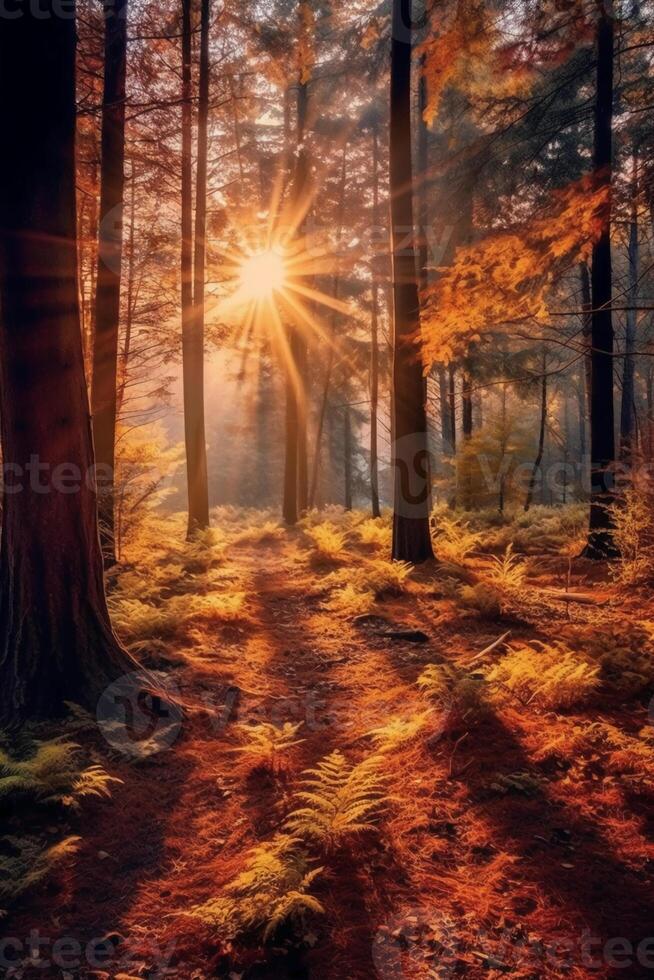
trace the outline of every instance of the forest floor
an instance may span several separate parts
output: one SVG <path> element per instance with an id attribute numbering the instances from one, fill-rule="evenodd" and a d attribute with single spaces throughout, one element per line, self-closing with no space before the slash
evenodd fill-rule
<path id="1" fill-rule="evenodd" d="M 462 544 L 466 529 L 451 529 L 440 562 L 418 570 L 396 569 L 384 560 L 387 526 L 358 517 L 288 532 L 262 520 L 241 532 L 234 514 L 230 525 L 194 548 L 162 546 L 164 524 L 140 545 L 140 562 L 122 566 L 110 596 L 117 627 L 136 652 L 180 693 L 184 717 L 151 739 L 135 759 L 108 745 L 95 726 L 86 735 L 94 759 L 120 780 L 110 801 L 94 800 L 42 830 L 56 839 L 65 829 L 81 836 L 77 852 L 57 867 L 48 881 L 21 898 L 3 925 L 3 935 L 26 941 L 32 929 L 48 939 L 5 976 L 129 978 L 315 978 L 319 980 L 404 980 L 434 977 L 642 977 L 654 972 L 654 752 L 648 706 L 654 672 L 654 612 L 624 596 L 603 570 L 565 556 L 565 548 L 526 558 L 484 556 Z M 337 749 L 351 767 L 371 759 L 381 782 L 363 785 L 362 829 L 353 810 L 301 848 L 316 875 L 288 884 L 290 913 L 263 939 L 279 875 L 274 843 L 297 802 L 303 772 Z M 271 859 L 253 894 L 229 886 L 246 868 L 255 844 Z M 301 727 L 271 750 L 269 728 L 286 723 Z M 56 937 L 70 941 L 69 960 L 51 954 Z"/>

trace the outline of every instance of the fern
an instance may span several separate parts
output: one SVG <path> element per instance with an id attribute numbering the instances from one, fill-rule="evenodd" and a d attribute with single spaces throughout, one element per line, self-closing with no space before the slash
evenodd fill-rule
<path id="1" fill-rule="evenodd" d="M 431 715 L 430 711 L 417 714 L 407 719 L 396 717 L 392 718 L 387 724 L 367 733 L 372 739 L 378 752 L 383 753 L 393 752 L 405 744 L 414 740 L 425 728 Z"/>
<path id="2" fill-rule="evenodd" d="M 603 682 L 624 697 L 636 697 L 644 693 L 651 693 L 654 688 L 654 645 L 646 624 L 640 625 L 617 625 L 607 632 L 594 624 L 581 626 L 572 626 L 565 629 L 564 639 L 581 657 L 599 665 Z"/>
<path id="3" fill-rule="evenodd" d="M 487 582 L 479 582 L 472 585 L 462 585 L 458 591 L 458 600 L 464 608 L 473 610 L 482 616 L 491 619 L 499 618 L 505 609 L 506 601 L 506 596 L 498 586 L 492 586 Z"/>
<path id="4" fill-rule="evenodd" d="M 247 739 L 248 743 L 233 750 L 239 753 L 252 756 L 258 765 L 268 768 L 274 773 L 279 767 L 281 756 L 285 754 L 292 748 L 302 743 L 305 739 L 297 739 L 296 736 L 303 723 L 294 724 L 287 721 L 281 728 L 266 722 L 255 725 L 237 725 L 239 732 Z"/>
<path id="5" fill-rule="evenodd" d="M 308 856 L 297 839 L 281 833 L 271 841 L 257 845 L 250 853 L 245 870 L 239 873 L 226 887 L 223 895 L 193 908 L 190 914 L 216 929 L 222 938 L 230 940 L 257 934 L 262 935 L 264 942 L 274 937 L 283 925 L 302 923 L 306 914 L 324 914 L 323 906 L 309 891 L 323 869 L 319 868 L 310 869 Z"/>
<path id="6" fill-rule="evenodd" d="M 5 751 L 0 748 L 0 801 L 13 804 L 25 800 L 76 807 L 81 799 L 91 796 L 111 797 L 111 784 L 122 783 L 120 779 L 110 776 L 99 764 L 80 769 L 80 747 L 72 742 L 53 740 L 45 742 L 35 742 L 33 754 L 26 759 L 14 759 Z"/>
<path id="7" fill-rule="evenodd" d="M 594 666 L 579 658 L 562 643 L 547 644 L 535 642 L 533 646 L 526 646 L 513 650 L 486 675 L 489 681 L 497 684 L 526 703 L 534 703 L 542 707 L 552 709 L 565 708 L 588 699 L 599 687 L 599 666 Z"/>
<path id="8" fill-rule="evenodd" d="M 76 852 L 79 846 L 80 838 L 71 836 L 49 847 L 44 847 L 39 839 L 32 837 L 19 838 L 7 836 L 0 839 L 0 901 L 8 906 L 23 894 L 43 881 L 57 865 Z"/>
<path id="9" fill-rule="evenodd" d="M 434 547 L 436 556 L 442 563 L 460 566 L 464 565 L 473 552 L 479 547 L 482 537 L 480 533 L 471 530 L 469 524 L 465 523 L 446 514 L 438 514 Z"/>
<path id="10" fill-rule="evenodd" d="M 327 851 L 332 851 L 354 835 L 374 828 L 376 816 L 388 798 L 385 792 L 386 779 L 378 770 L 379 758 L 372 756 L 358 764 L 352 764 L 337 750 L 318 762 L 317 768 L 305 770 L 302 789 L 295 794 L 296 801 L 304 804 L 290 814 L 285 825 L 289 833 L 317 843 Z"/>
<path id="11" fill-rule="evenodd" d="M 370 612 L 375 603 L 375 596 L 372 592 L 360 589 L 350 583 L 343 587 L 335 590 L 325 605 L 329 610 L 351 616 L 364 615 Z"/>
<path id="12" fill-rule="evenodd" d="M 389 523 L 381 519 L 374 519 L 370 518 L 358 525 L 356 530 L 361 544 L 382 549 L 390 553 L 392 538 L 392 529 Z"/>
<path id="13" fill-rule="evenodd" d="M 345 555 L 346 536 L 329 522 L 306 528 L 306 533 L 310 540 L 314 551 L 314 558 L 319 561 L 332 562 L 340 561 Z"/>
<path id="14" fill-rule="evenodd" d="M 428 665 L 418 679 L 417 683 L 421 690 L 442 709 L 451 711 L 453 720 L 457 718 L 467 719 L 482 715 L 487 707 L 485 696 L 486 686 L 481 675 L 461 672 L 450 663 Z"/>
<path id="15" fill-rule="evenodd" d="M 513 545 L 509 544 L 501 557 L 491 556 L 490 563 L 486 576 L 492 585 L 504 592 L 517 592 L 524 586 L 527 573 L 527 563 L 513 552 Z"/>

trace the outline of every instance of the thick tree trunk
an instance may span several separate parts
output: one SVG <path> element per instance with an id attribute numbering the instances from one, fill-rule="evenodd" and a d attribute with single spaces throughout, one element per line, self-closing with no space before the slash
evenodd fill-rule
<path id="1" fill-rule="evenodd" d="M 59 15 L 53 0 L 42 1 L 38 11 L 26 9 L 20 18 L 5 21 L 0 32 L 0 127 L 6 142 L 0 162 L 0 306 L 0 410 L 4 474 L 2 543 L 0 549 L 0 727 L 63 713 L 68 700 L 93 709 L 103 688 L 133 665 L 112 632 L 106 605 L 95 496 L 92 481 L 94 459 L 89 404 L 85 380 L 78 298 L 75 183 L 75 21 Z"/>
<path id="2" fill-rule="evenodd" d="M 115 563 L 114 532 L 114 494 L 115 438 L 117 410 L 117 381 L 123 237 L 123 209 L 124 187 L 126 62 L 127 56 L 127 0 L 105 0 L 105 54 L 101 152 L 101 185 L 92 388 L 93 429 L 98 476 L 98 503 L 101 541 L 106 565 Z"/>
<path id="3" fill-rule="evenodd" d="M 391 60 L 390 177 L 393 257 L 394 335 L 393 354 L 393 448 L 394 482 L 393 559 L 419 563 L 433 557 L 429 520 L 430 478 L 422 365 L 415 342 L 420 327 L 415 248 L 413 243 L 407 248 L 407 234 L 414 238 L 411 145 L 411 33 L 408 25 L 411 15 L 411 0 L 393 0 L 393 18 Z"/>
<path id="4" fill-rule="evenodd" d="M 539 437 L 537 453 L 529 483 L 524 508 L 525 514 L 531 508 L 536 482 L 542 463 L 544 451 L 547 417 L 547 409 L 548 405 L 547 400 L 548 395 L 547 386 L 547 362 L 545 350 L 543 351 L 542 360 L 541 395 L 541 403 Z"/>
<path id="5" fill-rule="evenodd" d="M 635 417 L 634 402 L 635 349 L 636 345 L 639 255 L 637 195 L 638 181 L 638 171 L 637 158 L 634 153 L 630 230 L 628 249 L 628 284 L 624 365 L 621 404 L 620 455 L 621 460 L 630 460 L 633 454 Z"/>
<path id="6" fill-rule="evenodd" d="M 182 220 L 181 264 L 182 344 L 185 439 L 188 495 L 188 536 L 209 526 L 209 514 L 204 405 L 204 266 L 206 219 L 207 120 L 209 83 L 209 55 L 208 46 L 209 6 L 207 0 L 202 0 L 200 82 L 198 126 L 197 196 L 196 207 L 195 281 L 193 271 L 192 159 L 192 45 L 191 0 L 182 0 Z"/>
<path id="7" fill-rule="evenodd" d="M 604 559 L 615 555 L 610 507 L 613 502 L 614 466 L 615 456 L 613 357 L 614 341 L 611 304 L 612 300 L 611 221 L 613 85 L 614 23 L 610 0 L 598 5 L 597 42 L 597 83 L 595 115 L 594 171 L 596 186 L 606 188 L 610 195 L 603 217 L 603 230 L 593 248 L 591 281 L 592 297 L 592 336 L 591 447 L 591 491 L 589 536 L 584 556 L 593 559 Z"/>

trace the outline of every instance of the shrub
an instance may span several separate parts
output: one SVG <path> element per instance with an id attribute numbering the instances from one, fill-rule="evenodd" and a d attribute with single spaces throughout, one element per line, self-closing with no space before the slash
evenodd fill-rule
<path id="1" fill-rule="evenodd" d="M 640 584 L 650 585 L 654 584 L 654 486 L 650 477 L 641 479 L 626 491 L 621 501 L 612 508 L 616 542 L 622 558 L 615 566 L 615 575 L 620 583 L 627 586 Z"/>

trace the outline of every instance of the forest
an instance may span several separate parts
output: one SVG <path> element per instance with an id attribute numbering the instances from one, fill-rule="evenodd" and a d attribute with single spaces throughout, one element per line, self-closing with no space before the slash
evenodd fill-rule
<path id="1" fill-rule="evenodd" d="M 654 1 L 637 0 L 0 0 L 0 521 L 0 976 L 9 980 L 441 980 L 649 977 L 654 966 Z"/>

